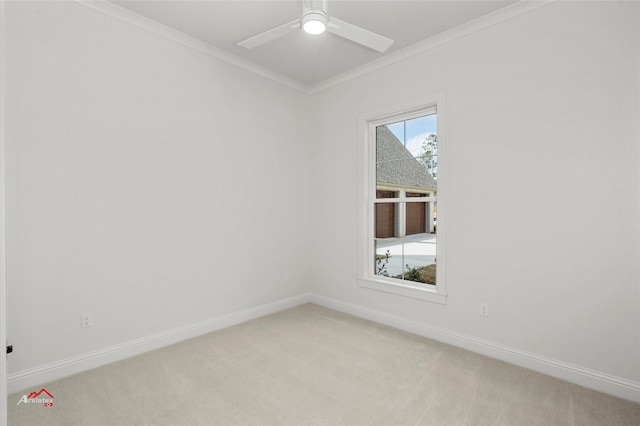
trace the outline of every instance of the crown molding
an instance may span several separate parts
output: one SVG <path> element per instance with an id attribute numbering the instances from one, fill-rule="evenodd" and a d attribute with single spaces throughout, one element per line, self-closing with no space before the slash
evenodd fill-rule
<path id="1" fill-rule="evenodd" d="M 76 3 L 126 23 L 207 55 L 220 59 L 251 72 L 270 79 L 296 90 L 308 93 L 308 86 L 295 80 L 232 54 L 203 41 L 150 19 L 105 0 L 71 0 Z"/>
<path id="2" fill-rule="evenodd" d="M 446 31 L 397 51 L 332 78 L 308 87 L 307 92 L 311 94 L 333 87 L 363 75 L 385 67 L 456 40 L 493 26 L 500 23 L 532 11 L 549 4 L 557 0 L 522 0 L 511 5 Z"/>
<path id="3" fill-rule="evenodd" d="M 556 1 L 557 0 L 522 0 L 516 3 L 407 47 L 329 79 L 313 85 L 308 85 L 261 66 L 253 62 L 227 52 L 208 43 L 157 22 L 105 0 L 71 0 L 79 4 L 187 47 L 216 58 L 220 59 L 244 69 L 304 93 L 311 94 L 325 90 L 374 71 L 435 48 L 529 12 Z"/>

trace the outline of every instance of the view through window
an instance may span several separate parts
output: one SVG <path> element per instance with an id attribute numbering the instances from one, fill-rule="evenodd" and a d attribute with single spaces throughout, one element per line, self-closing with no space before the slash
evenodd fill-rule
<path id="1" fill-rule="evenodd" d="M 437 177 L 438 162 L 437 153 L 437 116 L 435 112 L 418 117 L 377 126 L 375 130 L 376 154 L 376 194 L 374 205 L 375 275 L 429 285 L 436 285 Z"/>

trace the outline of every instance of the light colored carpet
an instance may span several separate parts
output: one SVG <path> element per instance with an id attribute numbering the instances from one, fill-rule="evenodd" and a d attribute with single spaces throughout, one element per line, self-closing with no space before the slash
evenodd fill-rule
<path id="1" fill-rule="evenodd" d="M 308 304 L 43 385 L 55 398 L 53 407 L 45 408 L 38 404 L 17 404 L 23 392 L 9 396 L 9 426 L 61 425 L 113 426 L 118 425 L 510 425 L 640 425 L 640 405 L 590 390 L 496 360 L 314 305 Z"/>

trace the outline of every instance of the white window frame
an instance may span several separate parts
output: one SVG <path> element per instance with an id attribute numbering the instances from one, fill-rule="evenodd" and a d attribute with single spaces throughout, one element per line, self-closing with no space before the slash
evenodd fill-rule
<path id="1" fill-rule="evenodd" d="M 441 93 L 425 98 L 386 107 L 359 115 L 359 188 L 358 201 L 359 205 L 358 256 L 358 286 L 365 288 L 446 305 L 446 288 L 446 178 L 447 171 L 446 162 L 446 154 L 445 95 Z M 378 126 L 428 115 L 437 112 L 438 146 L 438 161 L 437 198 L 438 208 L 436 252 L 437 256 L 436 282 L 435 286 L 421 284 L 403 280 L 375 275 L 374 218 L 376 191 L 376 127 Z M 389 199 L 395 202 L 408 200 Z"/>

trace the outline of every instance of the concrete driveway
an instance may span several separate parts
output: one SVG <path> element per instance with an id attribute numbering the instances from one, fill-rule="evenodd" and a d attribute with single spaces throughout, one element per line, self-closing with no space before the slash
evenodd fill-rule
<path id="1" fill-rule="evenodd" d="M 387 250 L 391 253 L 388 260 L 387 271 L 389 276 L 401 275 L 407 264 L 410 268 L 426 266 L 435 263 L 436 251 L 436 234 L 423 233 L 406 236 L 402 238 L 392 238 L 376 239 L 376 255 L 384 255 Z"/>

